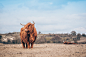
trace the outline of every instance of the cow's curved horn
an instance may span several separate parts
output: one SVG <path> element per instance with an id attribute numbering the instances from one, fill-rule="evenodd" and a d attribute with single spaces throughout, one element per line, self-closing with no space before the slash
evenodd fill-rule
<path id="1" fill-rule="evenodd" d="M 34 20 L 33 23 L 34 24 L 35 24 Z"/>
<path id="2" fill-rule="evenodd" d="M 25 26 L 25 25 L 20 23 L 20 25 Z"/>

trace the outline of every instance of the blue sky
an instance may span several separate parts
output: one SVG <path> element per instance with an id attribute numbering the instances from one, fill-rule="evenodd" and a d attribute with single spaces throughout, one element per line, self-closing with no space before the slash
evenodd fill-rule
<path id="1" fill-rule="evenodd" d="M 16 32 L 19 32 L 22 26 L 19 24 L 21 23 L 25 24 L 29 22 L 32 22 L 32 20 L 35 22 L 35 26 L 38 32 L 41 31 L 43 33 L 70 33 L 72 31 L 76 31 L 78 33 L 86 33 L 86 0 L 0 0 L 0 33 Z"/>

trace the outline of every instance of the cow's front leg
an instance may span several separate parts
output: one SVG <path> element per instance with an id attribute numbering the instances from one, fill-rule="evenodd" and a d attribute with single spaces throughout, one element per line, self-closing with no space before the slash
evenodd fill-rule
<path id="1" fill-rule="evenodd" d="M 30 43 L 28 41 L 27 46 L 27 48 L 30 48 Z"/>
<path id="2" fill-rule="evenodd" d="M 23 48 L 25 48 L 25 43 L 23 41 L 22 44 Z"/>
<path id="3" fill-rule="evenodd" d="M 25 44 L 22 39 L 21 41 L 23 48 L 25 48 Z"/>
<path id="4" fill-rule="evenodd" d="M 33 44 L 35 43 L 31 43 L 31 48 L 33 48 Z"/>

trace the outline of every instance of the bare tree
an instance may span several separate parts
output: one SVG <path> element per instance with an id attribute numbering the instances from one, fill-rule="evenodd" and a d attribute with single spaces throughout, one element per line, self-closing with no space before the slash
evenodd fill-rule
<path id="1" fill-rule="evenodd" d="M 76 36 L 76 32 L 74 31 L 73 31 L 70 33 L 74 36 Z"/>
<path id="2" fill-rule="evenodd" d="M 77 40 L 80 40 L 81 34 L 79 32 L 77 35 Z"/>
<path id="3" fill-rule="evenodd" d="M 85 37 L 86 36 L 83 32 L 82 36 Z"/>
<path id="4" fill-rule="evenodd" d="M 39 34 L 41 34 L 40 30 L 38 33 Z"/>

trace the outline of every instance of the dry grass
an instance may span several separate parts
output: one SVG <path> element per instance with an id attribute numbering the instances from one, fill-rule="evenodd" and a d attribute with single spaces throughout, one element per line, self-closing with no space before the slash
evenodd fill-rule
<path id="1" fill-rule="evenodd" d="M 49 43 L 51 44 L 34 44 L 34 48 L 30 49 L 23 49 L 21 44 L 0 44 L 0 57 L 86 57 L 86 44 L 81 44 L 71 45 L 59 44 L 55 44 Z"/>

